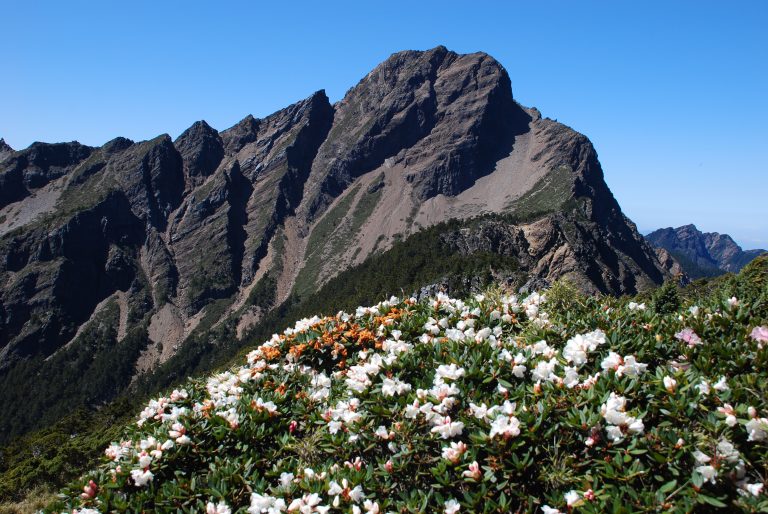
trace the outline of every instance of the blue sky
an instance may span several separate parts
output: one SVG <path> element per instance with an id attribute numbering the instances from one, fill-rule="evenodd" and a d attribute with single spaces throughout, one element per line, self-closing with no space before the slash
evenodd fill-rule
<path id="1" fill-rule="evenodd" d="M 97 146 L 120 134 L 139 141 L 166 132 L 175 137 L 199 118 L 222 130 L 249 114 L 264 116 L 323 88 L 334 102 L 378 63 L 397 50 L 430 48 L 442 44 L 458 52 L 484 51 L 496 57 L 510 72 L 515 99 L 588 135 L 598 150 L 607 181 L 626 213 L 642 231 L 694 222 L 701 230 L 731 233 L 745 248 L 768 247 L 768 1 L 592 2 L 555 1 L 505 2 L 430 1 L 269 3 L 265 2 L 28 2 L 4 1 L 0 45 L 4 71 L 0 85 L 0 136 L 17 149 L 36 141 L 79 141 Z"/>

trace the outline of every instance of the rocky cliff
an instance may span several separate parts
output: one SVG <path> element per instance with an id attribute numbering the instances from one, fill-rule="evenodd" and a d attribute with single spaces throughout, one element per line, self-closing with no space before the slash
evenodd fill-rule
<path id="1" fill-rule="evenodd" d="M 678 260 L 688 275 L 694 278 L 715 275 L 725 272 L 735 273 L 756 257 L 766 252 L 766 250 L 758 249 L 744 251 L 729 235 L 716 233 L 703 233 L 697 229 L 695 225 L 690 224 L 676 228 L 667 228 L 659 229 L 647 235 L 646 239 L 654 246 L 666 250 Z"/>
<path id="2" fill-rule="evenodd" d="M 662 282 L 668 272 L 622 211 L 605 183 L 595 149 L 586 137 L 514 101 L 508 72 L 486 53 L 460 55 L 440 47 L 424 52 L 399 52 L 374 69 L 334 105 L 322 91 L 260 120 L 250 116 L 221 133 L 200 120 L 173 141 L 167 134 L 141 143 L 118 137 L 98 149 L 73 143 L 35 144 L 19 152 L 0 143 L 0 379 L 48 372 L 55 366 L 78 370 L 117 366 L 122 371 L 105 376 L 101 391 L 84 393 L 83 402 L 100 402 L 174 356 L 194 334 L 226 322 L 235 326 L 240 337 L 283 300 L 305 298 L 334 276 L 420 231 L 445 221 L 498 217 L 442 237 L 448 251 L 512 255 L 519 264 L 517 287 L 533 279 L 541 285 L 566 276 L 588 292 L 631 293 Z M 83 384 L 50 392 L 54 396 L 83 394 Z"/>

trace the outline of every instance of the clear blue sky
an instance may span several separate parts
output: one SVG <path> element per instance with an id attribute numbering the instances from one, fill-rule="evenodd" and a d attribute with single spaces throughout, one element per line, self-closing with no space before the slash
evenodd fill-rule
<path id="1" fill-rule="evenodd" d="M 768 1 L 592 2 L 557 1 L 501 2 L 400 1 L 310 2 L 277 6 L 278 2 L 78 2 L 40 2 L 4 1 L 0 37 L 3 73 L 0 82 L 0 135 L 16 149 L 36 141 L 78 141 L 97 146 L 120 134 L 139 141 L 166 132 L 175 137 L 199 118 L 222 130 L 250 113 L 261 117 L 324 88 L 334 102 L 386 56 L 401 49 L 426 49 L 442 44 L 458 52 L 485 51 L 498 59 L 510 73 L 515 99 L 588 135 L 598 150 L 608 183 L 627 214 L 644 230 L 695 222 L 700 229 L 730 233 L 747 248 L 768 245 Z"/>

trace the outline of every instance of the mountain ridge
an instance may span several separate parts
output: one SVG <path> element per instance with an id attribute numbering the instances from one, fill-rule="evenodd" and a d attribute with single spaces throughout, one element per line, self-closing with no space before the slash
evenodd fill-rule
<path id="1" fill-rule="evenodd" d="M 727 234 L 721 234 L 716 232 L 702 233 L 693 223 L 675 228 L 669 227 L 655 230 L 644 237 L 657 248 L 663 248 L 672 254 L 693 278 L 727 272 L 736 273 L 753 259 L 767 251 L 762 249 L 744 250 Z"/>
<path id="2" fill-rule="evenodd" d="M 484 253 L 516 259 L 520 269 L 507 270 L 510 288 L 568 278 L 584 291 L 623 294 L 650 288 L 671 275 L 620 208 L 607 185 L 594 147 L 585 136 L 515 102 L 505 68 L 486 53 L 460 55 L 439 46 L 432 50 L 398 52 L 375 68 L 333 105 L 322 90 L 260 120 L 250 115 L 220 133 L 201 119 L 174 140 L 166 134 L 139 143 L 119 137 L 96 149 L 78 143 L 36 144 L 1 158 L 0 173 L 0 381 L 29 366 L 36 373 L 50 373 L 49 366 L 94 344 L 102 351 L 121 351 L 121 372 L 103 381 L 108 391 L 123 390 L 174 357 L 193 338 L 211 339 L 211 327 L 234 325 L 243 341 L 264 315 L 284 303 L 308 297 L 341 271 L 360 264 L 426 229 L 456 218 L 464 227 L 434 240 L 444 252 Z M 105 368 L 113 357 L 96 352 L 91 360 L 76 360 L 83 369 Z M 99 404 L 114 395 L 88 391 L 82 401 Z M 55 391 L 70 398 L 83 394 L 75 378 L 70 392 Z M 469 223 L 484 219 L 479 234 Z M 94 334 L 104 332 L 107 338 L 97 344 Z"/>

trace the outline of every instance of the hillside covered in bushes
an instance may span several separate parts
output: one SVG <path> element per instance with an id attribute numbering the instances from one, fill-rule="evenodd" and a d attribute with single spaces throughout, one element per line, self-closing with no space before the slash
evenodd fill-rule
<path id="1" fill-rule="evenodd" d="M 738 275 L 696 285 L 682 292 L 669 284 L 644 298 L 584 297 L 562 282 L 543 292 L 517 296 L 495 288 L 461 301 L 440 294 L 429 299 L 395 298 L 331 316 L 306 318 L 254 348 L 240 365 L 205 378 L 195 378 L 153 400 L 105 450 L 102 463 L 66 488 L 47 512 L 200 511 L 215 513 L 428 512 L 761 512 L 768 510 L 765 482 L 768 472 L 768 260 L 760 257 Z"/>

